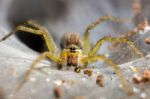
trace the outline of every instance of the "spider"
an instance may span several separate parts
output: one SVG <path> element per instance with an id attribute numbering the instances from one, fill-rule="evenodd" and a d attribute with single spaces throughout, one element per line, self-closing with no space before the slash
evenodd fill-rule
<path id="1" fill-rule="evenodd" d="M 83 41 L 81 37 L 78 33 L 71 32 L 66 35 L 65 36 L 63 40 L 62 38 L 62 45 L 61 43 L 62 50 L 58 56 L 58 48 L 57 48 L 53 39 L 49 34 L 47 29 L 46 29 L 33 21 L 30 20 L 25 23 L 27 24 L 17 26 L 16 29 L 1 39 L 0 41 L 3 41 L 13 34 L 17 31 L 22 31 L 32 33 L 37 35 L 41 35 L 44 39 L 47 45 L 49 51 L 43 52 L 30 66 L 28 72 L 27 70 L 23 79 L 17 88 L 17 90 L 21 90 L 20 89 L 28 79 L 36 65 L 42 60 L 46 59 L 47 58 L 52 61 L 60 65 L 69 67 L 71 66 L 75 67 L 75 71 L 80 73 L 80 69 L 83 68 L 87 68 L 88 64 L 95 61 L 102 60 L 112 67 L 118 76 L 123 86 L 126 91 L 130 91 L 127 89 L 130 89 L 129 85 L 125 79 L 125 78 L 120 68 L 112 61 L 104 55 L 103 54 L 99 54 L 97 55 L 98 50 L 100 49 L 103 43 L 107 41 L 112 42 L 116 42 L 127 43 L 134 51 L 136 53 L 143 57 L 143 55 L 134 44 L 134 43 L 125 38 L 120 37 L 116 37 L 106 36 L 98 40 L 96 44 L 92 47 L 91 48 L 90 41 L 90 34 L 91 30 L 95 28 L 98 25 L 105 21 L 110 20 L 116 22 L 123 22 L 123 20 L 116 17 L 110 16 L 103 16 L 88 26 L 85 31 Z"/>

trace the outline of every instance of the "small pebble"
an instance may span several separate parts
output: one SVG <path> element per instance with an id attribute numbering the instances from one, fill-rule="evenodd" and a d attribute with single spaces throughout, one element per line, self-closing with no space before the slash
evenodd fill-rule
<path id="1" fill-rule="evenodd" d="M 62 93 L 63 93 L 61 88 L 62 87 L 58 86 L 54 88 L 54 94 L 56 98 L 58 98 L 62 97 Z"/>
<path id="2" fill-rule="evenodd" d="M 100 74 L 97 76 L 96 82 L 99 86 L 104 87 L 104 76 Z"/>
<path id="3" fill-rule="evenodd" d="M 141 76 L 134 75 L 133 80 L 133 82 L 137 84 L 141 83 L 150 82 L 150 70 L 146 69 L 147 70 L 144 70 Z"/>
<path id="4" fill-rule="evenodd" d="M 146 69 L 146 71 L 145 69 L 142 75 L 142 81 L 145 82 L 150 82 L 150 70 Z"/>
<path id="5" fill-rule="evenodd" d="M 84 70 L 84 74 L 90 76 L 92 76 L 93 71 L 89 69 L 85 69 L 87 70 Z"/>
<path id="6" fill-rule="evenodd" d="M 150 44 L 150 37 L 149 37 L 144 40 L 144 41 L 146 44 Z"/>
<path id="7" fill-rule="evenodd" d="M 132 77 L 134 78 L 132 79 L 135 84 L 139 84 L 141 81 L 141 77 L 135 76 L 136 77 Z"/>
<path id="8" fill-rule="evenodd" d="M 80 67 L 77 67 L 73 70 L 77 73 L 80 73 L 81 71 Z"/>

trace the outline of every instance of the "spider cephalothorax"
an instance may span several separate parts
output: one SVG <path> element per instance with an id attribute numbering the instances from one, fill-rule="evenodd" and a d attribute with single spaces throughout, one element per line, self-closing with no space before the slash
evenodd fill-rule
<path id="1" fill-rule="evenodd" d="M 60 45 L 62 49 L 69 47 L 71 45 L 76 45 L 76 47 L 79 47 L 77 48 L 83 49 L 83 41 L 80 34 L 75 32 L 71 32 L 66 34 L 65 34 L 61 41 Z"/>
<path id="2" fill-rule="evenodd" d="M 63 38 L 61 44 L 62 50 L 63 48 L 62 52 L 60 56 L 64 61 L 64 62 L 63 64 L 70 67 L 70 66 L 74 66 L 76 67 L 80 65 L 79 62 L 80 64 L 80 59 L 82 55 L 83 51 L 82 52 L 83 46 L 83 42 L 81 37 L 79 33 L 71 32 L 72 33 L 67 33 Z"/>
<path id="3" fill-rule="evenodd" d="M 84 34 L 83 41 L 80 35 L 76 33 L 70 33 L 64 36 L 64 37 L 61 42 L 61 46 L 62 50 L 58 55 L 58 52 L 57 47 L 52 37 L 49 35 L 48 30 L 41 26 L 31 21 L 27 21 L 27 23 L 28 25 L 21 25 L 17 27 L 16 28 L 14 31 L 7 35 L 3 38 L 0 41 L 2 41 L 4 40 L 17 31 L 23 31 L 31 33 L 38 35 L 41 35 L 45 40 L 48 47 L 49 51 L 43 53 L 34 61 L 33 62 L 29 68 L 29 69 L 25 74 L 25 76 L 22 81 L 17 88 L 18 91 L 21 87 L 22 87 L 29 77 L 36 65 L 42 60 L 46 58 L 50 59 L 51 61 L 62 65 L 72 66 L 79 67 L 74 69 L 76 70 L 74 71 L 80 71 L 80 68 L 85 68 L 87 67 L 89 63 L 94 62 L 100 60 L 102 60 L 112 67 L 118 76 L 122 84 L 124 89 L 128 92 L 131 92 L 130 87 L 128 83 L 125 79 L 123 74 L 120 68 L 112 61 L 104 55 L 102 54 L 97 54 L 103 43 L 107 41 L 112 42 L 117 42 L 126 43 L 138 54 L 143 57 L 143 55 L 136 47 L 133 42 L 132 42 L 125 38 L 119 37 L 114 37 L 106 36 L 102 38 L 99 39 L 95 45 L 91 47 L 90 38 L 90 31 L 96 27 L 96 26 L 104 21 L 109 20 L 116 22 L 121 22 L 123 21 L 119 19 L 111 16 L 103 16 L 99 18 L 99 19 L 88 26 Z M 29 25 L 33 27 L 26 27 Z"/>

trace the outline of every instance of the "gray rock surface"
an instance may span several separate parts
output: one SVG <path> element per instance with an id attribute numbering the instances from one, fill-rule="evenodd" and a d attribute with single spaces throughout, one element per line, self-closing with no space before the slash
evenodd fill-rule
<path id="1" fill-rule="evenodd" d="M 1 60 L 0 67 L 0 80 L 0 88 L 3 89 L 5 98 L 1 98 L 4 99 L 42 99 L 40 98 L 47 99 L 56 99 L 55 95 L 54 94 L 54 88 L 59 85 L 61 86 L 62 94 L 61 99 L 77 99 L 75 98 L 82 96 L 87 97 L 84 99 L 121 99 L 141 99 L 141 95 L 145 94 L 144 99 L 149 99 L 150 95 L 149 93 L 150 93 L 149 83 L 146 83 L 142 85 L 137 85 L 132 82 L 132 79 L 134 75 L 132 68 L 134 66 L 139 69 L 139 75 L 145 69 L 150 69 L 150 55 L 147 55 L 147 59 L 143 58 L 121 65 L 120 66 L 120 67 L 126 78 L 130 84 L 131 88 L 134 90 L 135 94 L 131 96 L 127 95 L 126 93 L 121 87 L 120 80 L 119 82 L 118 77 L 114 72 L 109 66 L 103 68 L 100 66 L 102 68 L 92 69 L 94 74 L 90 77 L 84 74 L 83 75 L 83 70 L 78 74 L 71 70 L 67 71 L 63 71 L 55 69 L 51 69 L 52 65 L 48 64 L 50 62 L 44 62 L 39 64 L 38 66 L 47 66 L 50 68 L 46 69 L 41 70 L 43 71 L 35 70 L 29 79 L 21 89 L 19 92 L 15 93 L 14 92 L 15 89 L 23 77 L 24 73 L 28 68 L 32 61 L 24 58 L 6 57 L 0 57 L 0 62 Z M 96 78 L 98 74 L 102 74 L 104 77 L 104 87 L 101 87 L 96 84 Z"/>
<path id="2" fill-rule="evenodd" d="M 148 58 L 138 58 L 133 56 L 136 55 L 131 53 L 132 57 L 126 55 L 124 50 L 116 50 L 119 51 L 111 56 L 113 60 L 119 63 L 125 63 L 120 65 L 119 65 L 126 78 L 130 84 L 135 94 L 131 96 L 127 95 L 125 91 L 121 87 L 121 85 L 117 75 L 114 72 L 107 64 L 100 63 L 92 64 L 97 66 L 95 68 L 91 68 L 93 71 L 93 76 L 89 77 L 83 73 L 83 69 L 79 75 L 72 70 L 64 71 L 55 69 L 53 64 L 49 61 L 45 61 L 41 62 L 38 66 L 43 67 L 49 67 L 42 70 L 44 71 L 35 70 L 28 80 L 18 93 L 14 93 L 15 89 L 24 76 L 25 71 L 27 70 L 32 62 L 38 55 L 38 54 L 23 44 L 14 36 L 11 37 L 5 41 L 0 43 L 0 99 L 56 99 L 54 92 L 54 88 L 59 85 L 61 85 L 62 94 L 61 98 L 64 99 L 149 99 L 150 95 L 150 84 L 146 83 L 141 85 L 137 85 L 132 82 L 132 79 L 135 74 L 133 71 L 133 67 L 139 68 L 139 74 L 143 72 L 144 69 L 150 69 L 150 57 L 149 53 L 150 49 L 149 45 L 145 45 L 143 41 L 144 38 L 149 36 L 149 32 L 148 34 L 138 36 L 133 39 L 138 45 L 141 50 L 147 53 L 146 56 Z M 94 21 L 101 16 L 107 14 L 124 18 L 132 18 L 133 14 L 132 9 L 132 0 L 85 0 L 77 0 L 73 2 L 69 1 L 66 6 L 70 9 L 66 11 L 62 17 L 57 18 L 54 22 L 52 16 L 47 16 L 46 18 L 46 22 L 42 22 L 54 36 L 58 46 L 58 44 L 62 36 L 66 32 L 74 31 L 79 32 L 83 35 L 85 29 L 88 24 Z M 18 6 L 12 6 L 12 10 L 15 11 L 18 15 L 11 16 L 11 14 L 8 9 L 11 4 L 10 0 L 0 0 L 0 38 L 11 31 L 10 24 L 11 22 L 7 20 L 8 14 L 13 19 L 17 20 L 21 20 L 29 16 L 27 14 L 21 17 L 21 13 L 17 13 L 19 9 Z M 133 23 L 129 23 L 118 26 L 118 24 L 113 24 L 109 22 L 97 28 L 92 32 L 97 34 L 92 34 L 91 38 L 93 44 L 100 38 L 106 35 L 118 35 L 115 33 L 122 32 L 120 33 L 126 32 L 133 28 Z M 104 75 L 104 87 L 101 87 L 96 84 L 96 78 L 99 73 Z M 128 47 L 124 47 L 126 51 L 133 53 Z M 14 0 L 13 2 L 19 3 L 20 0 Z M 105 52 L 106 48 L 102 48 L 102 52 Z M 30 1 L 26 3 L 23 3 L 27 5 L 23 5 L 26 7 Z M 27 13 L 29 10 L 24 9 Z M 31 3 L 30 7 L 34 6 Z M 48 11 L 46 12 L 45 14 L 47 15 Z M 53 13 L 53 9 L 52 11 L 49 13 Z M 44 9 L 48 7 L 43 7 Z M 147 9 L 149 7 L 144 7 Z"/>

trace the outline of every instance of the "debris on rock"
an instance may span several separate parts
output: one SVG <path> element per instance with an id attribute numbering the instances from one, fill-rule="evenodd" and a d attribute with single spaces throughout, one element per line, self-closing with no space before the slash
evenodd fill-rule
<path id="1" fill-rule="evenodd" d="M 134 83 L 139 84 L 141 81 L 141 77 L 137 76 L 134 76 L 132 80 L 133 80 Z"/>
<path id="2" fill-rule="evenodd" d="M 144 70 L 142 77 L 142 81 L 145 82 L 150 82 L 150 70 Z"/>
<path id="3" fill-rule="evenodd" d="M 85 71 L 84 69 L 84 74 L 90 76 L 92 76 L 93 71 L 90 69 L 86 69 Z"/>
<path id="4" fill-rule="evenodd" d="M 81 70 L 80 67 L 77 67 L 73 70 L 77 73 L 80 73 Z"/>
<path id="5" fill-rule="evenodd" d="M 145 39 L 144 41 L 146 44 L 150 44 L 150 37 L 146 38 Z"/>
<path id="6" fill-rule="evenodd" d="M 61 98 L 62 96 L 62 92 L 63 94 L 61 87 L 60 86 L 56 86 L 54 89 L 54 94 L 56 98 L 57 99 Z"/>
<path id="7" fill-rule="evenodd" d="M 145 71 L 144 69 L 142 76 L 137 76 L 133 77 L 133 82 L 137 84 L 141 83 L 150 82 L 150 70 L 146 69 Z"/>
<path id="8" fill-rule="evenodd" d="M 96 82 L 99 86 L 104 87 L 104 76 L 101 74 L 100 73 L 97 77 Z"/>

